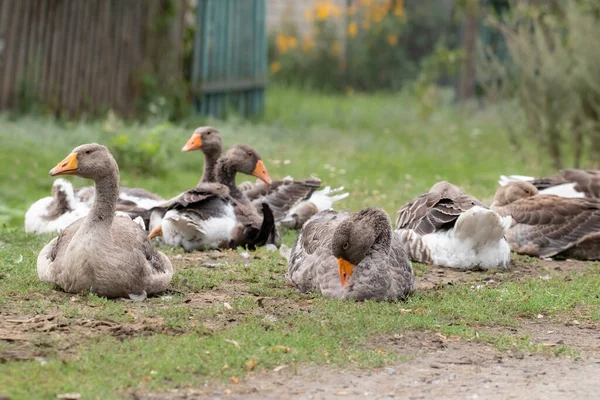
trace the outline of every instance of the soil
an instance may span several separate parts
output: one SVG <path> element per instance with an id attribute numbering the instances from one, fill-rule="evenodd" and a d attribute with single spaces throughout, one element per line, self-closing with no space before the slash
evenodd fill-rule
<path id="1" fill-rule="evenodd" d="M 401 336 L 373 337 L 371 345 L 394 349 L 405 361 L 384 369 L 368 370 L 353 368 L 340 369 L 332 366 L 282 365 L 271 371 L 250 373 L 236 383 L 207 385 L 194 389 L 184 389 L 158 393 L 131 393 L 132 398 L 166 400 L 209 398 L 279 399 L 287 398 L 312 399 L 363 398 L 388 399 L 398 398 L 421 399 L 431 398 L 464 399 L 552 398 L 595 397 L 600 390 L 600 358 L 600 327 L 572 320 L 567 325 L 540 319 L 535 321 L 521 320 L 518 328 L 481 327 L 480 331 L 528 338 L 543 347 L 569 346 L 580 353 L 577 357 L 547 355 L 544 351 L 531 354 L 516 351 L 500 352 L 490 345 L 430 332 L 408 332 Z M 126 323 L 81 318 L 75 319 L 65 316 L 56 308 L 39 315 L 18 315 L 10 306 L 11 301 L 22 301 L 26 298 L 15 298 L 0 306 L 0 343 L 11 344 L 0 348 L 0 362 L 26 360 L 57 355 L 66 360 L 75 356 L 78 345 L 98 335 L 110 335 L 122 339 L 143 335 L 184 333 L 168 329 L 160 317 L 138 318 Z M 572 271 L 582 271 L 590 267 L 589 263 L 574 261 L 533 260 L 526 257 L 517 257 L 508 271 L 461 271 L 430 267 L 416 278 L 419 291 L 434 290 L 450 285 L 464 284 L 477 285 L 495 285 L 508 280 L 521 280 L 533 277 L 547 279 L 552 276 L 565 276 Z M 243 284 L 228 283 L 217 288 L 185 295 L 184 302 L 193 308 L 203 308 L 232 301 L 241 296 L 252 296 L 261 309 L 257 312 L 279 318 L 299 312 L 310 312 L 311 300 L 300 301 L 276 297 L 264 297 L 251 294 Z M 240 262 L 240 255 L 234 252 L 210 252 L 174 256 L 178 268 L 217 268 L 231 262 Z M 203 323 L 207 330 L 216 330 L 237 323 L 236 319 L 224 315 Z M 49 296 L 78 302 L 80 298 L 57 291 Z M 145 303 L 131 303 L 133 314 L 139 308 L 150 307 Z"/>
<path id="2" fill-rule="evenodd" d="M 522 333 L 538 335 L 553 344 L 562 340 L 578 344 L 578 337 L 584 329 L 582 355 L 576 359 L 538 354 L 532 355 L 519 352 L 500 353 L 491 345 L 471 342 L 458 338 L 450 338 L 430 332 L 412 332 L 386 339 L 395 344 L 396 352 L 410 359 L 394 366 L 375 370 L 366 370 L 354 368 L 343 369 L 332 367 L 282 365 L 269 372 L 250 373 L 241 382 L 224 385 L 209 385 L 196 389 L 175 390 L 161 393 L 133 393 L 131 398 L 147 400 L 224 399 L 410 399 L 548 399 L 595 398 L 600 388 L 600 382 L 596 378 L 600 372 L 600 330 L 571 326 L 553 326 L 554 331 L 546 331 L 548 325 L 536 323 L 532 330 L 524 327 Z"/>

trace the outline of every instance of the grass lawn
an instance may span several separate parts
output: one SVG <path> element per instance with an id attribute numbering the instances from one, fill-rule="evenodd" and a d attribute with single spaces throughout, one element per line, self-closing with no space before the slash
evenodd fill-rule
<path id="1" fill-rule="evenodd" d="M 226 146 L 242 141 L 258 149 L 272 177 L 320 177 L 326 185 L 343 186 L 352 194 L 336 206 L 356 211 L 365 206 L 381 206 L 393 217 L 402 204 L 442 179 L 458 184 L 485 201 L 491 200 L 501 173 L 548 174 L 548 165 L 512 152 L 493 112 L 485 109 L 467 113 L 445 105 L 427 119 L 420 119 L 416 102 L 403 94 L 353 97 L 320 96 L 274 88 L 267 97 L 268 108 L 263 119 L 251 123 L 234 118 L 224 121 L 188 121 L 177 126 L 159 120 L 135 125 L 111 117 L 98 121 L 61 122 L 39 117 L 0 116 L 0 378 L 0 393 L 13 399 L 54 398 L 60 393 L 77 392 L 85 398 L 121 398 L 129 393 L 201 386 L 206 382 L 236 382 L 251 373 L 284 365 L 299 368 L 306 364 L 369 368 L 404 362 L 410 358 L 382 339 L 413 331 L 429 331 L 466 341 L 490 343 L 502 351 L 516 350 L 578 356 L 577 346 L 545 346 L 531 337 L 510 335 L 510 329 L 542 318 L 556 324 L 571 321 L 595 325 L 600 324 L 599 263 L 545 262 L 515 255 L 509 272 L 455 272 L 415 264 L 419 292 L 404 303 L 356 303 L 326 300 L 319 295 L 298 294 L 285 280 L 286 263 L 277 253 L 233 251 L 184 254 L 178 250 L 165 249 L 177 268 L 171 291 L 142 303 L 63 293 L 50 285 L 38 282 L 35 265 L 38 252 L 51 237 L 25 235 L 22 225 L 24 212 L 33 201 L 49 194 L 52 180 L 46 172 L 79 144 L 95 141 L 120 151 L 121 180 L 124 186 L 142 187 L 168 197 L 196 184 L 202 172 L 202 155 L 179 152 L 196 125 L 210 124 L 220 128 Z M 284 243 L 292 245 L 296 233 L 285 232 Z M 80 178 L 72 179 L 78 185 L 90 184 Z"/>

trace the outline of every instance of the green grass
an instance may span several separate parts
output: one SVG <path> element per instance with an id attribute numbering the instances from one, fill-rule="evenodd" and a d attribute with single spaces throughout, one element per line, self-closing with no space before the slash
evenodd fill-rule
<path id="1" fill-rule="evenodd" d="M 599 264 L 591 263 L 586 271 L 551 276 L 547 281 L 534 276 L 514 281 L 510 274 L 473 273 L 479 282 L 490 275 L 498 282 L 494 285 L 458 284 L 417 293 L 405 302 L 393 303 L 327 301 L 317 294 L 299 294 L 285 281 L 285 263 L 277 253 L 258 250 L 247 261 L 237 252 L 224 252 L 221 259 L 191 259 L 179 250 L 164 249 L 178 267 L 168 298 L 154 297 L 143 303 L 66 294 L 38 281 L 35 269 L 37 253 L 51 236 L 26 236 L 22 227 L 24 210 L 37 198 L 48 195 L 52 181 L 46 172 L 78 145 L 85 142 L 113 143 L 114 138 L 125 134 L 134 145 L 158 144 L 154 151 L 166 163 L 163 176 L 135 175 L 121 168 L 122 185 L 143 187 L 168 197 L 194 185 L 201 174 L 202 158 L 199 153 L 183 154 L 179 151 L 195 125 L 210 123 L 221 130 L 226 146 L 238 142 L 249 142 L 260 152 L 272 177 L 316 175 L 331 186 L 345 185 L 352 195 L 337 206 L 357 210 L 366 205 L 381 206 L 392 215 L 404 202 L 429 188 L 437 180 L 446 179 L 487 200 L 492 198 L 499 173 L 545 173 L 548 167 L 511 153 L 494 112 L 463 113 L 451 106 L 443 106 L 427 120 L 419 119 L 414 100 L 401 94 L 345 97 L 325 96 L 275 89 L 269 92 L 267 113 L 261 121 L 188 121 L 178 126 L 156 121 L 141 125 L 121 122 L 111 117 L 102 121 L 64 122 L 38 117 L 25 117 L 14 120 L 0 114 L 0 269 L 0 315 L 53 316 L 54 330 L 20 332 L 31 336 L 28 343 L 0 341 L 0 351 L 27 351 L 47 360 L 9 361 L 0 364 L 0 393 L 14 398 L 54 398 L 57 393 L 78 392 L 85 398 L 117 398 L 132 390 L 155 390 L 201 384 L 205 381 L 245 376 L 251 359 L 258 371 L 284 364 L 296 366 L 308 363 L 370 368 L 407 360 L 407 355 L 376 339 L 421 329 L 493 344 L 501 350 L 548 351 L 533 340 L 485 330 L 491 327 L 513 327 L 540 314 L 557 323 L 575 318 L 588 323 L 600 323 Z M 89 321 L 103 321 L 119 329 L 87 328 Z M 415 264 L 417 277 L 431 273 L 431 267 Z M 557 354 L 575 354 L 575 350 L 562 346 L 550 350 Z M 286 231 L 283 242 L 292 245 L 296 233 Z M 203 266 L 205 262 L 224 264 L 214 268 Z M 75 177 L 77 186 L 90 183 Z M 519 257 L 521 263 L 538 261 Z"/>

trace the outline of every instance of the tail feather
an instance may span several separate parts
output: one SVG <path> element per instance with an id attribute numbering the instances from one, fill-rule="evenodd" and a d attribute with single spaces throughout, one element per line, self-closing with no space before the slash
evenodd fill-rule
<path id="1" fill-rule="evenodd" d="M 262 203 L 262 207 L 263 219 L 261 226 L 254 238 L 252 238 L 248 244 L 248 248 L 253 249 L 253 248 L 263 246 L 267 244 L 271 244 L 278 245 L 278 238 L 279 236 L 276 228 L 275 221 L 273 214 L 270 208 L 267 203 Z"/>

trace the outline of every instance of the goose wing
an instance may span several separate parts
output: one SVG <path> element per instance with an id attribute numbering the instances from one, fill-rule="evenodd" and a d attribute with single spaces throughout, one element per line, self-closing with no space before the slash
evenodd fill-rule
<path id="1" fill-rule="evenodd" d="M 508 232 L 507 237 L 514 251 L 535 256 L 550 257 L 576 245 L 600 231 L 600 201 L 588 199 L 576 199 L 566 198 L 550 195 L 532 197 L 519 200 L 497 210 L 501 215 L 510 215 L 514 221 L 512 226 Z"/>
<path id="2" fill-rule="evenodd" d="M 302 201 L 309 198 L 321 185 L 320 179 L 306 179 L 302 180 L 284 179 L 273 182 L 271 185 L 261 184 L 257 184 L 253 189 L 244 192 L 258 210 L 263 202 L 268 204 L 273 214 L 276 221 L 282 220 L 292 208 Z"/>
<path id="3" fill-rule="evenodd" d="M 407 229 L 412 230 L 421 235 L 429 234 L 434 232 L 454 225 L 459 216 L 464 212 L 476 205 L 484 205 L 472 196 L 464 194 L 455 197 L 443 196 L 437 193 L 428 193 L 417 197 L 402 207 L 398 212 L 396 222 L 396 229 Z"/>

